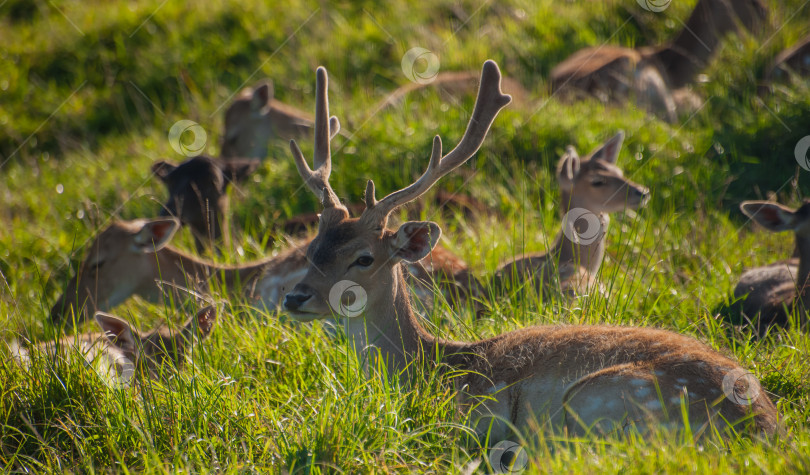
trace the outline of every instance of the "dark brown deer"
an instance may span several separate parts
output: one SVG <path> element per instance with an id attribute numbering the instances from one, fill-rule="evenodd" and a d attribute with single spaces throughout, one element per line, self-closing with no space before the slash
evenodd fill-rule
<path id="1" fill-rule="evenodd" d="M 224 160 L 203 156 L 197 156 L 189 159 L 179 165 L 166 161 L 160 161 L 152 164 L 152 172 L 166 185 L 169 197 L 161 209 L 160 216 L 174 216 L 191 229 L 198 251 L 202 252 L 208 246 L 221 240 L 224 234 L 227 242 L 228 234 L 223 229 L 228 210 L 228 197 L 227 190 L 229 185 L 241 183 L 258 168 L 259 160 L 241 159 Z"/>
<path id="2" fill-rule="evenodd" d="M 294 140 L 290 145 L 299 173 L 311 191 L 322 201 L 323 211 L 317 235 L 307 250 L 309 269 L 302 281 L 285 297 L 284 306 L 299 321 L 328 318 L 349 308 L 360 311 L 344 321 L 351 341 L 361 358 L 370 353 L 383 359 L 390 373 L 406 371 L 410 364 L 442 363 L 459 373 L 454 376 L 463 403 L 477 404 L 472 423 L 481 435 L 489 433 L 491 441 L 503 440 L 511 434 L 510 424 L 525 432 L 538 418 L 575 435 L 591 431 L 600 433 L 635 425 L 640 428 L 683 424 L 680 415 L 687 412 L 693 432 L 700 435 L 709 425 L 741 427 L 748 424 L 758 431 L 774 433 L 777 420 L 777 410 L 754 377 L 740 378 L 748 373 L 735 362 L 694 339 L 671 332 L 646 328 L 598 326 L 556 326 L 528 328 L 471 343 L 435 338 L 422 325 L 413 311 L 401 263 L 420 261 L 436 245 L 442 230 L 433 222 L 405 222 L 396 231 L 386 228 L 391 212 L 422 195 L 441 178 L 466 162 L 480 147 L 498 112 L 511 101 L 500 89 L 500 72 L 495 62 L 487 61 L 483 68 L 477 101 L 465 134 L 455 149 L 443 156 L 441 138 L 435 137 L 427 171 L 412 184 L 377 201 L 372 180 L 366 187 L 366 209 L 359 218 L 351 218 L 329 184 L 331 164 L 329 124 L 338 120 L 329 117 L 326 70 L 317 69 L 314 171 L 310 168 Z M 334 295 L 349 282 L 353 292 Z M 360 303 L 357 295 L 366 294 Z"/>
<path id="3" fill-rule="evenodd" d="M 676 120 L 679 104 L 695 103 L 695 97 L 685 89 L 714 57 L 724 36 L 731 32 L 739 31 L 739 23 L 752 32 L 767 20 L 767 10 L 760 0 L 700 0 L 683 28 L 670 44 L 656 47 L 628 48 L 608 45 L 586 48 L 576 52 L 553 69 L 550 76 L 551 88 L 554 93 L 560 92 L 564 97 L 593 96 L 605 102 L 623 102 L 632 98 L 642 107 L 671 122 Z"/>

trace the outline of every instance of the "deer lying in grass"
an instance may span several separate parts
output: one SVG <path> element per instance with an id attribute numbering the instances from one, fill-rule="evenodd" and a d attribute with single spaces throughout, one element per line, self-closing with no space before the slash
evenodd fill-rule
<path id="1" fill-rule="evenodd" d="M 637 208 L 644 205 L 649 197 L 649 190 L 625 178 L 622 171 L 616 164 L 625 133 L 620 132 L 582 160 L 571 146 L 557 164 L 557 179 L 561 189 L 562 200 L 563 226 L 552 248 L 546 253 L 523 255 L 501 265 L 496 274 L 496 285 L 502 287 L 504 282 L 522 282 L 534 279 L 539 288 L 547 290 L 556 279 L 563 292 L 570 297 L 587 293 L 594 284 L 605 253 L 605 237 L 609 221 L 608 213 Z"/>
<path id="2" fill-rule="evenodd" d="M 99 368 L 110 376 L 116 376 L 119 381 L 127 382 L 139 368 L 143 368 L 151 375 L 156 375 L 162 364 L 168 364 L 178 368 L 182 367 L 194 336 L 205 339 L 212 331 L 216 318 L 216 309 L 212 306 L 208 306 L 199 311 L 196 315 L 185 322 L 179 331 L 173 331 L 163 327 L 147 332 L 140 332 L 123 319 L 101 312 L 95 313 L 95 320 L 103 332 L 63 337 L 59 340 L 37 344 L 37 353 L 52 356 L 58 354 L 69 358 L 77 356 L 92 364 L 99 362 Z M 31 358 L 31 350 L 14 344 L 13 357 L 26 364 Z"/>
<path id="3" fill-rule="evenodd" d="M 757 332 L 761 332 L 771 324 L 786 325 L 790 314 L 796 309 L 804 315 L 810 307 L 810 242 L 810 201 L 806 201 L 800 208 L 794 210 L 777 203 L 762 201 L 747 201 L 740 204 L 743 213 L 767 229 L 774 232 L 791 231 L 795 234 L 797 257 L 748 270 L 743 274 L 734 290 L 734 299 L 744 299 L 742 303 L 743 313 L 755 323 Z"/>
<path id="4" fill-rule="evenodd" d="M 268 141 L 278 138 L 287 140 L 311 134 L 313 125 L 312 117 L 305 112 L 276 100 L 272 81 L 268 79 L 259 82 L 255 87 L 244 89 L 225 112 L 225 134 L 220 155 L 225 159 L 236 158 L 247 158 L 264 159 L 268 153 Z M 344 136 L 350 135 L 343 131 L 337 131 Z"/>
<path id="5" fill-rule="evenodd" d="M 134 294 L 152 302 L 160 302 L 163 295 L 156 282 L 163 281 L 189 288 L 197 288 L 199 283 L 206 290 L 210 280 L 220 281 L 227 291 L 242 291 L 251 306 L 274 311 L 281 306 L 283 296 L 306 274 L 308 266 L 305 252 L 310 240 L 294 245 L 273 257 L 237 266 L 219 265 L 188 254 L 168 245 L 180 225 L 174 217 L 149 220 L 116 221 L 99 233 L 88 249 L 85 259 L 63 293 L 52 307 L 50 315 L 53 322 L 65 322 L 67 326 L 83 322 L 91 311 L 108 311 Z M 462 292 L 456 290 L 448 276 L 463 276 L 467 266 L 446 250 L 438 248 L 431 255 L 411 266 L 415 290 L 428 308 L 433 304 L 432 281 L 446 285 L 451 296 Z"/>
<path id="6" fill-rule="evenodd" d="M 722 39 L 727 33 L 738 31 L 738 22 L 749 30 L 753 30 L 767 19 L 767 10 L 760 0 L 700 0 L 681 31 L 670 44 L 657 47 L 629 48 L 606 45 L 586 48 L 578 51 L 551 70 L 550 78 L 552 91 L 575 97 L 585 94 L 596 97 L 604 102 L 623 102 L 633 97 L 640 106 L 671 122 L 676 120 L 678 111 L 688 104 L 692 109 L 698 101 L 686 88 L 714 57 Z"/>
<path id="7" fill-rule="evenodd" d="M 227 216 L 228 202 L 227 188 L 230 184 L 243 182 L 260 165 L 258 160 L 244 159 L 220 160 L 204 156 L 196 156 L 178 165 L 167 161 L 160 161 L 152 164 L 152 172 L 167 186 L 169 197 L 161 209 L 160 216 L 176 216 L 182 224 L 190 226 L 198 251 L 202 252 L 209 245 L 223 238 L 223 222 Z M 227 232 L 225 236 L 227 246 Z"/>
<path id="8" fill-rule="evenodd" d="M 56 322 L 66 321 L 68 325 L 73 323 L 72 314 L 77 323 L 84 321 L 90 311 L 107 311 L 135 294 L 149 301 L 159 302 L 163 295 L 155 281 L 163 281 L 194 289 L 201 281 L 207 289 L 208 279 L 219 279 L 227 290 L 243 290 L 251 306 L 273 310 L 280 305 L 282 296 L 305 274 L 305 247 L 300 245 L 292 247 L 274 257 L 238 266 L 222 266 L 191 255 L 167 245 L 181 224 L 174 217 L 149 220 L 119 221 L 111 224 L 98 235 L 88 249 L 87 254 L 76 275 L 69 281 L 64 293 L 51 308 L 51 319 Z"/>
<path id="9" fill-rule="evenodd" d="M 436 338 L 423 328 L 413 312 L 401 262 L 415 262 L 427 255 L 441 236 L 441 229 L 433 222 L 406 222 L 395 231 L 386 228 L 389 215 L 397 208 L 420 197 L 442 177 L 466 162 L 479 148 L 498 112 L 511 101 L 500 89 L 500 72 L 494 61 L 484 63 L 476 104 L 466 131 L 457 147 L 443 157 L 440 137 L 435 138 L 427 171 L 414 183 L 377 201 L 372 180 L 366 188 L 366 209 L 359 218 L 351 218 L 328 183 L 331 170 L 326 69 L 317 69 L 314 171 L 310 169 L 297 144 L 291 140 L 291 150 L 301 177 L 313 193 L 322 201 L 323 209 L 318 234 L 306 251 L 311 264 L 306 275 L 285 298 L 284 307 L 299 321 L 328 318 L 346 305 L 365 307 L 361 314 L 345 320 L 347 331 L 360 356 L 373 344 L 392 372 L 402 371 L 414 360 L 420 363 L 440 362 L 465 373 L 454 377 L 465 403 L 479 402 L 477 431 L 483 435 L 491 422 L 491 440 L 501 440 L 509 436 L 508 422 L 525 431 L 537 417 L 547 417 L 555 427 L 562 427 L 577 435 L 590 428 L 603 432 L 624 424 L 662 424 L 669 413 L 679 427 L 682 406 L 693 425 L 710 421 L 719 425 L 749 422 L 755 429 L 768 433 L 775 431 L 777 414 L 773 403 L 760 390 L 755 377 L 743 382 L 737 375 L 747 373 L 736 363 L 690 337 L 656 329 L 600 326 L 563 326 L 527 328 L 482 341 L 467 343 Z M 358 291 L 335 296 L 335 289 L 345 288 L 347 282 L 366 291 L 365 302 L 357 302 Z M 741 399 L 740 394 L 748 391 L 746 384 L 758 390 Z"/>

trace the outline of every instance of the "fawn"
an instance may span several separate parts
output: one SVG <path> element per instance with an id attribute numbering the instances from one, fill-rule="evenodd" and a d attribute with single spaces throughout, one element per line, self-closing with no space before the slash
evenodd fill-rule
<path id="1" fill-rule="evenodd" d="M 609 221 L 608 213 L 637 208 L 644 205 L 649 197 L 649 190 L 625 178 L 621 169 L 616 164 L 625 133 L 619 132 L 582 160 L 570 145 L 557 165 L 557 180 L 561 189 L 562 200 L 563 226 L 552 247 L 548 252 L 520 256 L 501 265 L 496 273 L 496 284 L 501 286 L 504 281 L 535 279 L 538 287 L 547 289 L 556 277 L 563 292 L 569 297 L 587 293 L 594 283 L 602 262 L 605 250 L 605 238 Z"/>
<path id="2" fill-rule="evenodd" d="M 760 0 L 700 0 L 684 26 L 671 43 L 657 47 L 629 48 L 606 45 L 586 48 L 578 51 L 552 69 L 550 77 L 552 92 L 560 91 L 570 96 L 585 95 L 595 96 L 604 102 L 625 101 L 632 95 L 641 106 L 666 120 L 674 123 L 679 108 L 687 105 L 693 109 L 699 101 L 686 88 L 713 58 L 722 38 L 729 32 L 738 31 L 738 22 L 753 32 L 767 17 L 767 10 Z"/>
<path id="3" fill-rule="evenodd" d="M 323 209 L 317 235 L 307 250 L 310 266 L 302 281 L 285 297 L 284 306 L 299 322 L 328 318 L 346 305 L 363 310 L 344 320 L 348 334 L 360 356 L 373 345 L 391 372 L 400 372 L 413 362 L 440 362 L 463 374 L 454 377 L 462 402 L 476 404 L 476 429 L 480 435 L 490 430 L 493 441 L 509 436 L 509 423 L 525 431 L 537 417 L 545 417 L 554 425 L 577 435 L 591 429 L 601 432 L 626 423 L 659 424 L 671 414 L 675 420 L 685 405 L 691 423 L 750 424 L 757 430 L 771 434 L 776 428 L 777 410 L 754 377 L 745 380 L 738 376 L 748 374 L 735 362 L 694 339 L 667 331 L 644 328 L 599 326 L 553 326 L 528 328 L 471 343 L 434 338 L 421 324 L 413 311 L 403 272 L 402 262 L 416 262 L 428 254 L 442 233 L 436 223 L 412 221 L 404 223 L 394 232 L 386 227 L 390 213 L 397 208 L 420 197 L 441 178 L 466 162 L 480 147 L 498 112 L 511 101 L 500 89 L 500 70 L 492 60 L 483 65 L 476 104 L 462 139 L 454 149 L 443 157 L 441 138 L 435 137 L 427 170 L 416 182 L 377 201 L 373 182 L 369 179 L 365 193 L 366 209 L 359 218 L 351 218 L 328 183 L 331 170 L 330 125 L 338 122 L 336 117 L 329 118 L 326 69 L 317 69 L 314 170 L 310 168 L 294 140 L 289 144 L 299 172 L 309 189 L 321 200 Z M 354 289 L 337 296 L 335 290 L 348 289 L 346 282 Z M 362 303 L 356 297 L 365 293 Z"/>
<path id="4" fill-rule="evenodd" d="M 139 367 L 145 368 L 150 375 L 155 375 L 163 363 L 178 368 L 182 366 L 189 351 L 189 347 L 194 336 L 204 339 L 211 333 L 216 319 L 216 309 L 212 306 L 208 306 L 199 311 L 196 315 L 185 322 L 179 331 L 174 331 L 161 327 L 148 332 L 140 332 L 123 319 L 101 312 L 95 313 L 95 319 L 102 331 L 101 333 L 88 333 L 72 336 L 66 336 L 58 340 L 41 343 L 37 345 L 38 352 L 54 356 L 58 354 L 65 357 L 79 356 L 91 364 L 98 362 L 101 370 L 111 376 L 127 381 Z M 13 344 L 12 349 L 15 358 L 22 362 L 30 361 L 32 350 Z"/>
<path id="5" fill-rule="evenodd" d="M 770 325 L 786 325 L 791 311 L 796 307 L 804 314 L 810 307 L 810 293 L 808 287 L 810 276 L 810 201 L 805 201 L 802 206 L 794 210 L 777 203 L 762 201 L 746 201 L 739 205 L 743 213 L 770 231 L 776 232 L 791 231 L 795 234 L 796 252 L 792 258 L 748 270 L 743 274 L 734 290 L 734 299 L 743 299 L 742 308 L 744 315 L 753 320 L 760 333 Z"/>

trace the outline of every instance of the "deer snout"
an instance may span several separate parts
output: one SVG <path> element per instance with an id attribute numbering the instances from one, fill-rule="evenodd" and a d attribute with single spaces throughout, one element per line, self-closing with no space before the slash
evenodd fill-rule
<path id="1" fill-rule="evenodd" d="M 312 295 L 308 293 L 302 293 L 295 291 L 298 289 L 294 289 L 293 292 L 289 293 L 285 295 L 284 304 L 285 311 L 286 310 L 294 312 L 299 310 L 303 304 L 311 299 Z"/>
<path id="2" fill-rule="evenodd" d="M 648 188 L 639 185 L 631 186 L 630 196 L 640 204 L 638 205 L 644 205 L 649 200 L 650 196 L 650 192 Z"/>

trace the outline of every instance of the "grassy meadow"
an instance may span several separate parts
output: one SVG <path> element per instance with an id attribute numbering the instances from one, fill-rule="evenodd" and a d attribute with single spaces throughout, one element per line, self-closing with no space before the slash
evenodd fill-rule
<path id="1" fill-rule="evenodd" d="M 673 2 L 663 13 L 645 12 L 634 0 L 377 2 L 233 1 L 192 3 L 156 1 L 0 0 L 0 459 L 0 469 L 10 472 L 438 473 L 468 472 L 487 445 L 467 429 L 450 379 L 427 367 L 409 384 L 384 377 L 372 367 L 370 378 L 345 340 L 331 336 L 321 324 L 294 324 L 285 317 L 247 308 L 246 302 L 215 292 L 220 311 L 213 335 L 194 349 L 188 365 L 157 380 L 140 379 L 129 388 L 110 385 L 80 363 L 37 359 L 25 370 L 12 362 L 5 344 L 15 339 L 44 340 L 56 335 L 47 313 L 84 257 L 86 244 L 112 220 L 156 217 L 167 190 L 149 171 L 153 161 L 185 159 L 171 148 L 167 133 L 177 120 L 194 120 L 207 131 L 206 154 L 218 156 L 225 106 L 240 89 L 268 76 L 274 81 L 276 99 L 314 112 L 314 69 L 323 64 L 330 74 L 330 109 L 354 137 L 334 139 L 332 185 L 345 202 L 360 202 L 367 178 L 374 178 L 380 196 L 411 183 L 427 166 L 432 136 L 439 133 L 448 151 L 462 136 L 475 97 L 446 101 L 432 88 L 411 94 L 396 107 L 376 112 L 374 105 L 408 80 L 400 66 L 404 53 L 417 45 L 438 54 L 441 71 L 477 70 L 490 58 L 530 93 L 501 112 L 481 150 L 460 172 L 444 178 L 436 187 L 472 194 L 499 214 L 471 220 L 425 208 L 423 217 L 441 223 L 444 243 L 486 280 L 502 261 L 518 253 L 548 249 L 560 227 L 555 165 L 569 143 L 583 156 L 621 129 L 627 134 L 618 162 L 629 178 L 652 189 L 647 207 L 613 215 L 600 279 L 609 293 L 568 302 L 514 293 L 486 300 L 482 319 L 440 300 L 427 317 L 435 334 L 460 339 L 482 338 L 534 324 L 610 324 L 660 327 L 690 335 L 735 358 L 758 377 L 779 409 L 783 432 L 776 436 L 691 439 L 687 434 L 657 432 L 644 439 L 636 437 L 568 439 L 543 429 L 521 441 L 530 458 L 525 472 L 697 472 L 774 473 L 810 471 L 810 336 L 800 328 L 798 311 L 791 326 L 773 329 L 761 339 L 726 310 L 735 284 L 745 269 L 788 257 L 794 248 L 791 233 L 771 234 L 746 219 L 737 207 L 741 200 L 774 198 L 794 207 L 810 192 L 810 173 L 798 167 L 793 148 L 810 130 L 810 82 L 781 85 L 762 97 L 756 94 L 772 57 L 807 33 L 810 5 L 803 1 L 770 2 L 770 24 L 758 35 L 727 36 L 717 57 L 693 90 L 706 100 L 700 109 L 669 124 L 632 105 L 607 107 L 595 100 L 567 104 L 552 95 L 546 79 L 554 65 L 582 47 L 604 44 L 631 46 L 661 43 L 675 35 L 696 1 Z M 232 244 L 207 257 L 223 263 L 242 263 L 279 253 L 287 242 L 273 224 L 319 208 L 315 197 L 303 187 L 286 144 L 278 141 L 252 180 L 231 194 Z M 146 329 L 162 324 L 178 325 L 198 306 L 155 305 L 135 297 L 110 311 Z M 184 229 L 171 244 L 193 253 L 193 237 Z M 310 139 L 298 141 L 311 157 Z"/>

